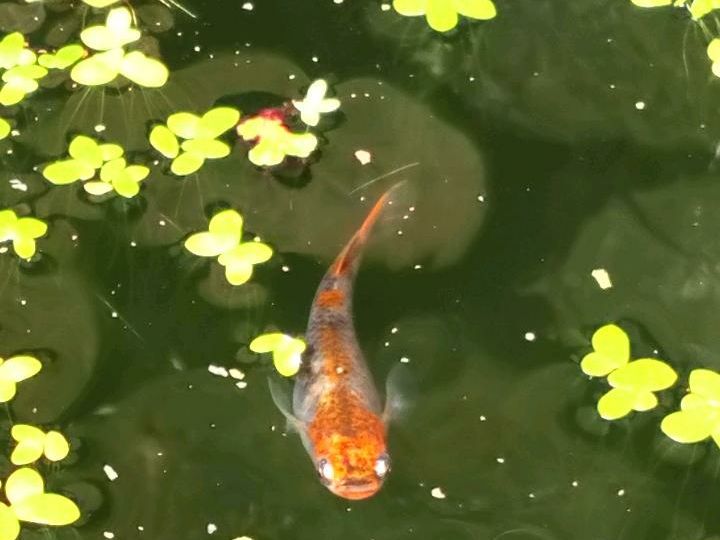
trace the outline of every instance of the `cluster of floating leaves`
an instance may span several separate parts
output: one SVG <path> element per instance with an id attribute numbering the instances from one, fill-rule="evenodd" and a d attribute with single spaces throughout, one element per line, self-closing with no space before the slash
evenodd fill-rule
<path id="1" fill-rule="evenodd" d="M 646 8 L 666 7 L 671 6 L 688 10 L 693 20 L 698 20 L 714 10 L 720 8 L 720 0 L 631 0 L 633 4 L 639 7 Z"/>
<path id="2" fill-rule="evenodd" d="M 242 242 L 242 235 L 243 220 L 240 214 L 233 210 L 224 210 L 214 215 L 209 222 L 209 227 L 207 231 L 192 234 L 185 242 L 186 249 L 196 255 L 203 257 L 217 257 L 218 261 L 225 269 L 225 275 L 228 282 L 235 286 L 244 284 L 251 278 L 254 265 L 265 262 L 271 258 L 273 252 L 269 246 L 259 241 Z"/>
<path id="3" fill-rule="evenodd" d="M 480 20 L 488 20 L 494 18 L 497 14 L 496 8 L 492 0 L 393 0 L 393 7 L 400 15 L 412 17 L 417 16 L 425 16 L 428 24 L 433 29 L 440 32 L 446 32 L 456 27 L 459 22 L 459 16 Z"/>
<path id="4" fill-rule="evenodd" d="M 169 74 L 167 67 L 158 60 L 147 56 L 139 50 L 127 52 L 125 46 L 140 39 L 141 31 L 132 25 L 133 20 L 131 12 L 125 6 L 109 10 L 104 24 L 96 25 L 85 28 L 80 35 L 82 42 L 91 49 L 98 52 L 79 62 L 72 68 L 71 77 L 74 81 L 87 86 L 105 85 L 114 81 L 120 75 L 141 86 L 153 88 L 162 87 L 167 81 Z"/>
<path id="5" fill-rule="evenodd" d="M 22 259 L 28 259 L 32 258 L 36 251 L 36 240 L 46 234 L 47 230 L 47 224 L 43 221 L 39 219 L 31 217 L 18 217 L 15 211 L 8 209 L 0 211 L 0 243 L 11 241 L 15 254 Z M 0 397 L 3 393 L 0 389 Z"/>
<path id="6" fill-rule="evenodd" d="M 282 333 L 275 332 L 263 334 L 253 339 L 248 348 L 255 353 L 272 353 L 275 369 L 282 375 L 286 377 L 290 377 L 296 374 L 300 368 L 302 355 L 306 348 L 306 344 L 302 339 L 293 337 Z"/>
<path id="7" fill-rule="evenodd" d="M 150 172 L 148 168 L 142 165 L 128 165 L 123 156 L 124 151 L 121 146 L 111 143 L 101 143 L 90 137 L 83 135 L 77 135 L 70 143 L 68 148 L 69 158 L 56 161 L 48 165 L 43 169 L 42 174 L 47 180 L 56 185 L 66 185 L 79 181 L 83 181 L 83 189 L 91 195 L 104 195 L 114 190 L 119 195 L 130 198 L 138 194 L 140 189 L 140 182 L 146 178 Z M 99 178 L 95 179 L 98 170 L 100 171 Z"/>
<path id="8" fill-rule="evenodd" d="M 49 526 L 61 526 L 71 524 L 79 519 L 80 512 L 76 504 L 70 499 L 59 494 L 46 492 L 43 479 L 38 471 L 26 466 L 34 463 L 43 457 L 52 462 L 62 461 L 68 454 L 71 448 L 64 435 L 57 431 L 46 432 L 35 426 L 24 424 L 15 424 L 11 430 L 11 435 L 17 444 L 11 455 L 10 460 L 13 464 L 20 467 L 11 473 L 4 482 L 0 482 L 0 487 L 4 487 L 5 501 L 0 500 L 0 540 L 15 540 L 20 532 L 20 523 L 25 522 Z M 42 368 L 41 362 L 33 356 L 25 355 L 12 356 L 6 360 L 0 359 L 0 402 L 8 402 L 16 395 L 17 384 L 37 374 Z"/>
<path id="9" fill-rule="evenodd" d="M 149 143 L 166 158 L 172 159 L 170 168 L 172 173 L 179 176 L 184 176 L 194 173 L 202 167 L 206 159 L 213 159 L 224 158 L 230 154 L 230 146 L 217 138 L 236 125 L 240 117 L 240 111 L 230 107 L 219 107 L 210 110 L 201 116 L 188 112 L 179 112 L 169 116 L 166 124 L 155 125 L 152 129 L 149 136 Z M 177 138 L 184 139 L 181 144 Z"/>
<path id="10" fill-rule="evenodd" d="M 678 377 L 675 371 L 663 361 L 651 358 L 643 358 L 630 361 L 630 342 L 626 333 L 617 325 L 609 324 L 598 329 L 592 336 L 593 351 L 585 356 L 581 362 L 581 369 L 588 375 L 595 377 L 605 377 L 612 388 L 598 400 L 597 409 L 601 417 L 607 420 L 621 419 L 632 411 L 647 411 L 657 406 L 658 402 L 654 392 L 666 389 L 673 385 Z"/>
<path id="11" fill-rule="evenodd" d="M 712 437 L 716 444 L 720 447 L 720 374 L 706 369 L 694 369 L 689 376 L 689 393 L 681 399 L 680 410 L 670 414 L 664 418 L 661 424 L 661 429 L 667 436 L 680 443 L 694 443 Z"/>

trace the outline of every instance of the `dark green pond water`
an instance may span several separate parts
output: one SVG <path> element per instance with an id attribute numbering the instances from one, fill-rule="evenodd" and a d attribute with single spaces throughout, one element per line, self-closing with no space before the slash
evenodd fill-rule
<path id="1" fill-rule="evenodd" d="M 11 420 L 62 429 L 74 448 L 68 461 L 45 468 L 47 485 L 76 499 L 84 516 L 75 526 L 44 528 L 24 524 L 21 539 L 153 539 L 301 539 L 707 540 L 720 538 L 719 448 L 712 440 L 692 445 L 675 444 L 658 429 L 662 417 L 677 409 L 692 368 L 720 369 L 720 173 L 715 153 L 720 136 L 720 82 L 712 75 L 705 47 L 718 32 L 713 14 L 697 23 L 679 8 L 639 9 L 627 1 L 497 1 L 497 19 L 462 23 L 447 35 L 432 31 L 423 18 L 404 18 L 374 0 L 256 0 L 250 12 L 240 0 L 186 0 L 196 19 L 156 2 L 130 3 L 165 31 L 154 34 L 171 78 L 161 90 L 46 87 L 0 113 L 20 132 L 1 142 L 0 207 L 40 217 L 50 224 L 34 262 L 21 262 L 11 251 L 0 256 L 0 356 L 32 351 L 44 362 L 43 372 L 20 385 L 17 397 L 8 405 L 0 445 L 7 457 L 14 444 L 6 434 Z M 284 434 L 285 421 L 270 399 L 266 382 L 272 364 L 247 350 L 249 340 L 270 328 L 302 335 L 318 280 L 378 195 L 400 179 L 412 187 L 412 217 L 381 223 L 369 246 L 355 289 L 355 317 L 359 340 L 380 388 L 392 366 L 407 358 L 414 385 L 406 412 L 389 427 L 393 470 L 381 492 L 368 501 L 347 502 L 323 488 L 296 434 Z M 171 175 L 161 159 L 136 198 L 90 201 L 78 186 L 51 186 L 34 167 L 65 156 L 70 136 L 81 133 L 120 143 L 136 161 L 153 164 L 147 128 L 176 110 L 200 112 L 220 103 L 251 112 L 301 95 L 313 79 L 325 78 L 343 106 L 322 131 L 322 145 L 301 179 L 280 178 L 247 162 L 247 146 L 232 136 L 233 152 L 183 179 Z M 658 356 L 679 372 L 678 384 L 659 394 L 659 407 L 612 422 L 600 420 L 594 406 L 608 387 L 603 379 L 588 380 L 578 365 L 597 326 L 619 323 L 631 337 L 633 357 Z M 245 217 L 245 228 L 275 248 L 275 255 L 242 287 L 229 286 L 217 265 L 190 255 L 181 245 L 218 207 L 234 207 Z M 0 5 L 2 31 L 23 30 L 36 49 L 76 40 L 80 27 L 100 14 L 61 2 L 31 4 L 41 18 L 31 25 L 4 1 Z M 208 372 L 210 364 L 244 370 L 247 387 Z M 613 287 L 601 290 L 591 272 L 606 269 Z M 361 148 L 372 153 L 372 163 L 362 166 L 353 154 Z M 119 476 L 111 482 L 102 468 L 108 464 Z M 0 479 L 13 469 L 2 457 Z"/>

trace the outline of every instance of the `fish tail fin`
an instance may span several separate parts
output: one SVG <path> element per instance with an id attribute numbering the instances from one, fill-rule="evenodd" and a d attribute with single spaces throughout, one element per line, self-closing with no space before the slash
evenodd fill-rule
<path id="1" fill-rule="evenodd" d="M 385 208 L 392 203 L 392 196 L 396 191 L 404 182 L 399 182 L 390 188 L 378 199 L 369 212 L 361 225 L 342 251 L 335 260 L 331 268 L 330 272 L 333 276 L 337 277 L 350 274 L 356 266 L 360 256 L 369 236 L 370 232 Z"/>

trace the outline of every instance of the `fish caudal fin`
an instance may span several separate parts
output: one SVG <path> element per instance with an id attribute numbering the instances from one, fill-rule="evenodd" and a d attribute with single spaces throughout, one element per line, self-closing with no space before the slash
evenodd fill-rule
<path id="1" fill-rule="evenodd" d="M 392 203 L 392 194 L 405 182 L 400 182 L 389 189 L 381 196 L 373 206 L 363 222 L 359 228 L 333 263 L 330 273 L 336 277 L 351 273 L 359 259 L 359 257 L 373 227 L 387 206 Z"/>

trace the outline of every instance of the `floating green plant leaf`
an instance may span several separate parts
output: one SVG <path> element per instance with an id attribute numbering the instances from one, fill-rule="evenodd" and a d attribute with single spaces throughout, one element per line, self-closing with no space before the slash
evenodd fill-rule
<path id="1" fill-rule="evenodd" d="M 340 107 L 340 100 L 336 98 L 325 98 L 328 87 L 327 82 L 322 79 L 318 79 L 309 86 L 306 96 L 302 101 L 293 100 L 293 104 L 300 113 L 301 120 L 307 125 L 316 127 L 319 122 L 321 114 L 332 112 L 336 110 Z"/>
<path id="2" fill-rule="evenodd" d="M 52 183 L 58 185 L 65 185 L 70 184 L 79 180 L 89 180 L 94 176 L 96 169 L 86 162 L 81 160 L 73 159 L 67 159 L 54 162 L 45 167 L 42 172 L 43 176 Z"/>
<path id="3" fill-rule="evenodd" d="M 204 163 L 204 158 L 200 155 L 186 152 L 181 154 L 172 161 L 170 169 L 172 173 L 178 176 L 185 176 L 193 173 L 200 169 Z"/>
<path id="4" fill-rule="evenodd" d="M 140 51 L 134 51 L 126 54 L 123 49 L 114 49 L 98 53 L 77 63 L 71 71 L 71 77 L 75 82 L 88 86 L 95 86 L 107 84 L 113 81 L 120 75 L 141 86 L 153 88 L 160 88 L 166 83 L 169 76 L 169 72 L 164 64 L 158 60 L 148 57 Z"/>
<path id="5" fill-rule="evenodd" d="M 9 135 L 11 131 L 11 127 L 10 123 L 6 120 L 2 118 L 0 118 L 0 140 L 4 139 Z"/>
<path id="6" fill-rule="evenodd" d="M 720 8 L 720 1 L 716 0 L 693 0 L 691 1 L 679 0 L 675 2 L 675 6 L 684 6 L 688 8 L 693 19 L 697 20 L 701 18 L 716 9 Z"/>
<path id="7" fill-rule="evenodd" d="M 78 520 L 80 516 L 80 512 L 76 504 L 71 500 L 61 495 L 45 492 L 44 481 L 39 473 L 31 468 L 24 467 L 16 470 L 7 478 L 4 488 L 9 505 L 0 502 L 0 540 L 15 540 L 19 534 L 21 521 L 42 525 L 59 526 L 71 524 Z"/>
<path id="8" fill-rule="evenodd" d="M 250 343 L 249 347 L 251 351 L 261 354 L 271 352 L 273 353 L 273 362 L 276 369 L 282 376 L 289 377 L 295 375 L 300 368 L 302 355 L 306 348 L 306 344 L 302 339 L 296 338 L 280 333 L 269 333 L 258 336 Z"/>
<path id="9" fill-rule="evenodd" d="M 2 210 L 0 213 L 0 243 L 8 241 L 12 241 L 14 250 L 17 256 L 23 259 L 29 259 L 36 253 L 36 239 L 41 237 L 47 233 L 47 224 L 41 220 L 31 217 L 26 217 L 18 218 L 14 211 L 10 210 Z M 2 371 L 2 366 L 0 366 L 0 371 Z"/>
<path id="10" fill-rule="evenodd" d="M 712 72 L 716 77 L 720 77 L 720 38 L 714 38 L 708 45 L 706 51 L 708 56 L 712 62 Z"/>
<path id="11" fill-rule="evenodd" d="M 47 69 L 36 64 L 15 65 L 3 73 L 2 78 L 3 82 L 5 83 L 0 91 L 0 104 L 7 106 L 13 105 L 19 102 L 28 94 L 36 90 L 39 86 L 37 81 L 47 75 Z"/>
<path id="12" fill-rule="evenodd" d="M 132 165 L 128 166 L 124 158 L 117 158 L 106 162 L 102 167 L 100 173 L 100 181 L 96 181 L 86 182 L 83 187 L 89 193 L 95 195 L 102 195 L 108 193 L 113 190 L 120 195 L 126 198 L 130 198 L 138 194 L 140 190 L 140 182 L 146 178 L 150 171 L 147 167 L 139 165 Z"/>
<path id="13" fill-rule="evenodd" d="M 23 424 L 16 424 L 12 427 L 11 434 L 12 438 L 18 443 L 11 455 L 11 461 L 14 465 L 23 466 L 34 462 L 44 455 L 49 461 L 60 461 L 68 455 L 70 447 L 68 441 L 60 432 L 54 431 L 45 432 L 39 428 L 31 425 Z"/>
<path id="14" fill-rule="evenodd" d="M 114 49 L 119 49 L 130 43 L 138 40 L 141 36 L 141 32 L 132 26 L 133 19 L 130 10 L 124 7 L 121 7 L 110 10 L 107 15 L 105 24 L 91 26 L 86 28 L 81 32 L 80 37 L 84 44 L 92 49 L 99 51 L 108 51 Z"/>
<path id="15" fill-rule="evenodd" d="M 182 150 L 188 153 L 192 153 L 201 156 L 205 159 L 214 159 L 226 157 L 230 154 L 230 146 L 223 142 L 215 139 L 192 139 L 183 142 L 181 146 Z"/>
<path id="16" fill-rule="evenodd" d="M 226 280 L 233 285 L 240 285 L 246 282 L 251 278 L 253 270 L 253 266 L 267 261 L 272 257 L 272 249 L 264 243 L 258 242 L 244 242 L 221 254 L 218 258 L 218 262 L 225 267 Z"/>
<path id="17" fill-rule="evenodd" d="M 25 65 L 29 65 L 35 63 L 36 57 L 35 53 L 30 49 L 25 47 L 25 37 L 19 32 L 14 32 L 5 36 L 0 42 L 0 68 L 6 69 L 10 69 L 16 66 Z"/>
<path id="18" fill-rule="evenodd" d="M 494 18 L 497 13 L 494 3 L 490 0 L 393 0 L 393 8 L 400 14 L 406 16 L 425 16 L 430 27 L 439 32 L 446 32 L 456 27 L 459 21 L 459 15 L 475 19 L 486 20 Z"/>
<path id="19" fill-rule="evenodd" d="M 306 158 L 316 149 L 318 142 L 317 137 L 311 133 L 305 133 L 299 134 L 290 132 L 280 119 L 272 117 L 255 116 L 241 122 L 237 128 L 237 132 L 245 141 L 254 141 L 255 145 L 248 154 L 250 161 L 255 165 L 268 167 L 280 164 L 288 156 Z"/>
<path id="20" fill-rule="evenodd" d="M 38 64 L 49 69 L 66 69 L 81 59 L 86 55 L 86 50 L 80 44 L 72 44 L 63 47 L 54 53 L 44 53 L 39 56 L 38 60 Z"/>
<path id="21" fill-rule="evenodd" d="M 149 141 L 152 146 L 165 157 L 172 159 L 177 157 L 180 148 L 178 140 L 174 133 L 165 125 L 157 125 L 150 131 Z"/>
<path id="22" fill-rule="evenodd" d="M 83 0 L 84 3 L 92 7 L 100 9 L 107 7 L 116 3 L 121 0 Z"/>
<path id="23" fill-rule="evenodd" d="M 666 415 L 661 424 L 661 429 L 666 435 L 677 442 L 684 443 L 694 443 L 712 437 L 716 444 L 720 447 L 720 374 L 707 369 L 696 369 L 691 372 L 689 379 L 689 393 L 682 399 L 679 411 Z"/>
<path id="24" fill-rule="evenodd" d="M 6 360 L 0 358 L 0 403 L 4 403 L 9 401 L 16 395 L 16 385 L 21 382 L 32 377 L 41 370 L 42 365 L 35 357 L 24 355 L 20 355 L 9 358 Z"/>
<path id="25" fill-rule="evenodd" d="M 592 345 L 594 350 L 583 358 L 581 362 L 581 368 L 586 374 L 596 377 L 602 377 L 606 376 L 616 369 L 628 363 L 630 356 L 630 343 L 627 334 L 619 327 L 612 324 L 608 324 L 596 330 L 592 337 Z"/>

